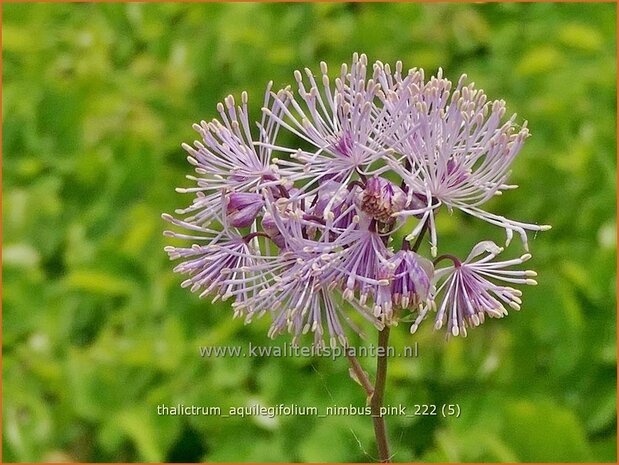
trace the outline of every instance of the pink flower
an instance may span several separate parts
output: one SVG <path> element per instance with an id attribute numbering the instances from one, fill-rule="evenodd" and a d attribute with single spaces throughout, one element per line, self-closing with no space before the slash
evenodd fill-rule
<path id="1" fill-rule="evenodd" d="M 220 118 L 194 126 L 203 140 L 183 145 L 196 175 L 188 177 L 196 186 L 178 190 L 196 195 L 190 207 L 175 211 L 182 219 L 163 214 L 163 218 L 184 232 L 165 231 L 166 236 L 191 242 L 185 247 L 165 247 L 171 259 L 181 261 L 173 270 L 186 276 L 182 285 L 203 296 L 233 300 L 234 315 L 248 322 L 268 314 L 271 318 L 270 337 L 289 331 L 295 344 L 308 334 L 315 346 L 348 344 L 347 329 L 362 332 L 353 321 L 359 316 L 377 328 L 398 324 L 405 312 L 418 312 L 410 331 L 415 332 L 430 310 L 437 309 L 435 328 L 447 327 L 450 335 L 465 335 L 467 328 L 480 324 L 486 316 L 499 317 L 507 313 L 506 307 L 520 309 L 521 293 L 510 285 L 533 284 L 534 272 L 510 269 L 530 258 L 528 253 L 515 260 L 492 261 L 502 249 L 490 242 L 480 242 L 465 261 L 443 254 L 434 263 L 450 258 L 454 265 L 434 271 L 434 264 L 419 253 L 422 238 L 428 231 L 432 256 L 437 256 L 439 231 L 434 217 L 444 204 L 449 212 L 456 209 L 506 229 L 508 243 L 516 231 L 527 246 L 526 231 L 542 231 L 549 227 L 518 222 L 488 212 L 480 208 L 490 199 L 515 186 L 507 184 L 510 167 L 528 136 L 526 122 L 518 126 L 514 116 L 504 122 L 505 102 L 488 100 L 483 92 L 461 78 L 452 92 L 452 83 L 439 75 L 426 80 L 421 69 L 404 72 L 401 61 L 392 69 L 379 61 L 369 67 L 366 55 L 354 54 L 351 65 L 343 65 L 335 80 L 329 75 L 327 65 L 322 62 L 318 78 L 309 70 L 295 72 L 296 94 L 288 87 L 274 93 L 267 85 L 260 122 L 250 122 L 247 93 L 242 93 L 240 106 L 230 96 L 217 106 Z M 280 130 L 288 133 L 285 144 L 277 141 Z M 403 230 L 405 241 L 393 241 Z"/>
<path id="2" fill-rule="evenodd" d="M 491 261 L 504 250 L 491 241 L 484 241 L 476 245 L 464 262 L 450 255 L 441 256 L 435 262 L 448 258 L 454 265 L 436 271 L 437 280 L 445 279 L 434 294 L 433 299 L 442 298 L 441 303 L 437 305 L 438 310 L 435 319 L 435 328 L 447 327 L 449 333 L 455 336 L 467 334 L 467 327 L 475 327 L 484 322 L 485 316 L 500 318 L 508 314 L 505 304 L 515 310 L 520 310 L 522 292 L 512 287 L 511 284 L 537 285 L 537 282 L 532 278 L 538 275 L 529 269 L 524 271 L 508 269 L 512 266 L 522 264 L 531 258 L 531 254 L 526 254 L 516 259 L 501 261 Z M 429 306 L 426 306 L 412 326 L 410 332 L 415 332 L 419 324 L 425 317 Z M 486 254 L 483 258 L 474 260 L 482 254 Z M 508 284 L 498 284 L 500 282 Z"/>

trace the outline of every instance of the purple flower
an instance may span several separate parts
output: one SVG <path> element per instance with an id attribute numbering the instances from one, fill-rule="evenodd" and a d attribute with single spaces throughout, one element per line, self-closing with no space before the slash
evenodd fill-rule
<path id="1" fill-rule="evenodd" d="M 466 75 L 461 76 L 453 93 L 451 81 L 444 79 L 440 70 L 437 76 L 424 83 L 423 78 L 410 87 L 410 92 L 399 96 L 410 103 L 403 107 L 408 117 L 400 128 L 401 137 L 394 141 L 397 155 L 390 154 L 390 167 L 401 176 L 409 191 L 409 197 L 412 201 L 416 195 L 428 199 L 425 206 L 414 205 L 413 209 L 400 212 L 403 216 L 422 214 L 422 223 L 429 222 L 433 255 L 436 255 L 437 237 L 434 216 L 436 210 L 444 203 L 449 210 L 457 209 L 488 222 L 503 227 L 506 231 L 508 245 L 515 231 L 520 234 L 526 249 L 527 241 L 526 230 L 539 231 L 549 229 L 546 225 L 534 225 L 511 220 L 482 210 L 480 206 L 505 190 L 517 187 L 507 183 L 510 167 L 529 134 L 526 121 L 519 127 L 515 122 L 515 115 L 505 122 L 502 121 L 505 114 L 505 101 L 489 101 L 483 91 L 475 88 L 473 84 L 465 85 Z M 408 236 L 409 241 L 414 239 L 421 230 L 416 230 Z"/>
<path id="2" fill-rule="evenodd" d="M 250 242 L 226 229 L 218 232 L 207 228 L 197 227 L 172 218 L 168 215 L 164 215 L 164 219 L 176 225 L 201 233 L 201 236 L 190 236 L 169 231 L 163 233 L 169 237 L 205 242 L 203 246 L 195 242 L 191 247 L 180 247 L 166 246 L 165 249 L 171 260 L 183 259 L 181 263 L 175 266 L 173 271 L 190 276 L 181 283 L 182 288 L 190 287 L 191 292 L 200 292 L 200 299 L 210 294 L 214 295 L 213 302 L 220 298 L 226 299 L 235 295 L 241 300 L 248 297 L 249 293 L 245 285 L 248 267 L 252 266 L 256 257 L 256 250 Z M 231 273 L 234 279 L 230 279 Z"/>
<path id="3" fill-rule="evenodd" d="M 426 304 L 428 300 L 434 269 L 432 262 L 412 251 L 403 249 L 396 253 L 383 265 L 379 269 L 377 279 L 390 283 L 385 286 L 376 285 L 374 297 L 374 315 L 386 324 L 396 324 L 401 314 L 400 310 L 409 309 L 413 310 Z"/>
<path id="4" fill-rule="evenodd" d="M 226 213 L 230 224 L 236 227 L 246 227 L 252 224 L 258 214 L 262 209 L 264 205 L 264 201 L 261 194 L 249 193 L 242 193 L 232 192 L 227 198 Z"/>
<path id="5" fill-rule="evenodd" d="M 531 258 L 528 254 L 514 260 L 492 261 L 502 249 L 490 242 L 479 243 L 464 262 L 445 254 L 434 261 L 451 260 L 454 265 L 434 271 L 434 264 L 419 253 L 422 237 L 429 232 L 432 256 L 438 255 L 438 229 L 434 217 L 443 204 L 450 213 L 454 208 L 506 229 L 508 244 L 515 231 L 521 235 L 526 248 L 526 231 L 549 229 L 500 217 L 480 209 L 487 200 L 513 187 L 507 184 L 510 166 L 528 136 L 526 122 L 517 127 L 514 117 L 502 123 L 506 107 L 503 101 L 489 102 L 484 94 L 461 78 L 453 91 L 451 82 L 439 75 L 426 81 L 422 70 L 413 69 L 404 73 L 401 61 L 393 68 L 378 61 L 369 68 L 366 55 L 353 54 L 352 65 L 342 65 L 338 78 L 330 78 L 326 64 L 321 63 L 319 78 L 309 70 L 295 72 L 296 95 L 289 86 L 275 93 L 267 85 L 260 122 L 250 122 L 247 94 L 243 92 L 239 106 L 231 96 L 217 106 L 220 118 L 194 126 L 203 140 L 184 146 L 197 175 L 188 177 L 197 186 L 178 190 L 196 195 L 190 207 L 176 211 L 183 219 L 163 215 L 179 232 L 165 231 L 164 235 L 189 242 L 186 247 L 165 247 L 171 259 L 181 261 L 173 270 L 186 276 L 182 286 L 215 299 L 233 299 L 234 317 L 243 317 L 246 323 L 268 314 L 271 318 L 270 337 L 289 332 L 297 345 L 306 334 L 316 346 L 348 344 L 347 329 L 361 333 L 354 320 L 364 319 L 377 328 L 398 324 L 406 311 L 418 313 L 410 331 L 414 332 L 431 309 L 437 309 L 435 327 L 447 326 L 450 335 L 466 334 L 466 328 L 480 324 L 486 315 L 497 317 L 506 314 L 505 305 L 519 309 L 521 292 L 506 284 L 533 284 L 534 272 L 509 269 Z M 288 133 L 289 147 L 277 141 L 280 130 Z M 405 239 L 399 249 L 394 235 L 404 232 Z"/>
<path id="6" fill-rule="evenodd" d="M 394 306 L 404 309 L 418 306 L 427 300 L 434 271 L 433 263 L 416 253 L 409 250 L 401 250 L 392 257 L 392 262 L 395 266 L 392 284 L 392 299 Z"/>
<path id="7" fill-rule="evenodd" d="M 267 145 L 270 149 L 290 154 L 291 160 L 280 159 L 274 160 L 280 169 L 282 176 L 305 185 L 305 195 L 314 194 L 310 186 L 317 188 L 321 181 L 336 176 L 344 188 L 359 172 L 368 173 L 372 171 L 372 165 L 381 161 L 390 149 L 389 141 L 397 127 L 392 124 L 392 117 L 386 109 L 374 105 L 380 97 L 380 85 L 368 76 L 367 56 L 354 53 L 351 67 L 342 64 L 339 76 L 332 83 L 326 63 L 321 62 L 321 76 L 318 80 L 309 69 L 294 72 L 298 90 L 297 97 L 290 91 L 286 91 L 275 98 L 272 110 L 265 108 L 265 113 L 282 127 L 298 137 L 305 145 L 309 144 L 315 150 L 304 150 L 298 146 L 286 147 L 275 144 Z"/>
<path id="8" fill-rule="evenodd" d="M 537 275 L 534 271 L 528 270 L 522 271 L 509 269 L 510 267 L 524 263 L 532 257 L 528 253 L 516 259 L 504 261 L 491 261 L 504 250 L 489 240 L 476 245 L 463 263 L 453 256 L 447 255 L 440 257 L 437 261 L 444 258 L 453 261 L 453 266 L 435 271 L 437 279 L 445 278 L 434 294 L 434 300 L 441 296 L 441 303 L 437 305 L 438 309 L 435 320 L 435 329 L 446 326 L 449 333 L 455 336 L 468 334 L 466 328 L 480 325 L 487 315 L 498 319 L 508 314 L 505 304 L 515 310 L 520 310 L 522 292 L 510 286 L 512 284 L 536 285 L 538 283 L 532 278 Z M 412 326 L 410 331 L 415 333 L 419 324 L 425 317 L 429 306 L 426 306 Z M 478 256 L 485 253 L 483 258 L 475 260 Z M 502 282 L 508 285 L 499 284 L 495 282 Z"/>
<path id="9" fill-rule="evenodd" d="M 355 292 L 359 293 L 358 300 L 361 305 L 365 305 L 369 297 L 373 297 L 376 292 L 376 286 L 389 286 L 389 280 L 379 278 L 378 273 L 381 267 L 387 264 L 390 253 L 376 229 L 376 223 L 373 219 L 367 226 L 356 229 L 343 236 L 348 243 L 346 250 L 342 254 L 342 260 L 334 266 L 334 272 L 332 276 L 333 282 L 343 287 L 343 297 L 350 302 L 355 296 Z"/>
<path id="10" fill-rule="evenodd" d="M 349 249 L 343 247 L 342 237 L 347 237 L 346 230 L 333 242 L 328 241 L 332 231 L 324 225 L 317 223 L 318 241 L 307 238 L 307 228 L 315 224 L 303 218 L 295 208 L 281 208 L 283 203 L 282 199 L 275 201 L 267 193 L 266 200 L 266 229 L 271 237 L 278 237 L 281 242 L 281 249 L 277 255 L 256 260 L 254 266 L 246 269 L 251 273 L 262 276 L 260 283 L 266 282 L 252 298 L 232 304 L 237 312 L 244 312 L 247 323 L 256 315 L 261 316 L 267 313 L 272 314 L 273 322 L 268 335 L 272 337 L 287 331 L 293 335 L 293 343 L 297 344 L 304 334 L 312 333 L 314 345 L 325 346 L 324 339 L 328 337 L 329 345 L 339 344 L 348 345 L 343 322 L 355 331 L 360 331 L 346 314 L 333 295 L 334 282 L 330 277 L 349 253 Z M 382 327 L 381 323 L 366 309 L 358 306 L 357 311 L 365 318 L 378 327 Z"/>
<path id="11" fill-rule="evenodd" d="M 247 93 L 242 93 L 242 106 L 236 106 L 234 98 L 230 96 L 217 106 L 223 123 L 217 120 L 210 122 L 203 121 L 193 126 L 200 135 L 203 141 L 195 141 L 193 146 L 186 144 L 181 145 L 190 155 L 186 158 L 194 168 L 197 176 L 187 176 L 188 179 L 196 183 L 196 187 L 184 188 L 177 188 L 177 192 L 197 194 L 192 204 L 186 208 L 175 210 L 178 215 L 187 215 L 185 221 L 196 224 L 209 224 L 217 214 L 220 204 L 221 192 L 241 193 L 246 192 L 259 193 L 264 187 L 277 186 L 283 183 L 277 171 L 277 167 L 271 163 L 271 149 L 266 145 L 274 142 L 280 127 L 272 121 L 264 118 L 259 125 L 259 136 L 256 144 L 251 133 L 247 107 L 248 101 Z M 270 84 L 266 90 L 265 105 L 270 101 Z M 279 114 L 280 110 L 275 110 L 275 114 Z"/>
<path id="12" fill-rule="evenodd" d="M 238 307 L 247 308 L 250 313 L 272 312 L 273 320 L 268 336 L 273 337 L 286 331 L 293 335 L 293 344 L 298 344 L 301 336 L 312 332 L 314 345 L 320 347 L 325 346 L 324 339 L 328 335 L 329 346 L 333 346 L 338 343 L 347 347 L 348 342 L 342 322 L 352 327 L 356 332 L 360 331 L 346 314 L 341 305 L 337 303 L 327 281 L 323 278 L 324 274 L 331 266 L 331 257 L 327 254 L 319 254 L 308 252 L 304 258 L 291 253 L 283 255 L 284 259 L 275 266 L 282 266 L 280 277 L 250 300 L 241 304 L 234 304 Z M 359 309 L 360 313 L 379 328 L 383 327 L 369 312 Z"/>

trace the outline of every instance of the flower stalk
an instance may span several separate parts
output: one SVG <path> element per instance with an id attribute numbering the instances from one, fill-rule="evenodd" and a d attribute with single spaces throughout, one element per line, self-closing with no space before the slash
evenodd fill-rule
<path id="1" fill-rule="evenodd" d="M 386 327 L 379 332 L 378 344 L 379 350 L 377 360 L 376 380 L 373 395 L 371 401 L 371 409 L 375 434 L 380 462 L 387 463 L 391 461 L 385 421 L 385 417 L 381 412 L 383 404 L 386 382 L 388 358 L 387 355 L 387 350 L 390 331 L 390 327 Z"/>

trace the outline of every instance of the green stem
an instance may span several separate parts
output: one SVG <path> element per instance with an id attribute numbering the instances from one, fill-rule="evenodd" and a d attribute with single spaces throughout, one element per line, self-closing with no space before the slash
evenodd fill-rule
<path id="1" fill-rule="evenodd" d="M 428 219 L 426 219 L 418 237 L 417 238 L 412 248 L 412 252 L 417 252 L 421 244 L 426 232 L 428 228 L 429 223 Z"/>
<path id="2" fill-rule="evenodd" d="M 385 422 L 384 418 L 381 414 L 383 403 L 387 371 L 387 352 L 390 329 L 387 325 L 379 334 L 376 380 L 373 393 L 371 400 L 371 410 L 379 457 L 381 463 L 386 463 L 390 462 L 390 455 Z"/>
<path id="3" fill-rule="evenodd" d="M 351 366 L 352 370 L 370 399 L 371 411 L 379 458 L 381 463 L 389 463 L 391 460 L 384 416 L 381 415 L 381 410 L 383 406 L 388 360 L 388 345 L 390 329 L 387 325 L 379 331 L 377 361 L 376 379 L 373 388 L 368 378 L 353 353 L 347 351 L 347 357 Z M 419 235 L 412 248 L 415 253 L 419 248 L 426 233 L 428 228 L 427 218 Z M 407 242 L 402 248 L 408 249 L 409 245 Z"/>

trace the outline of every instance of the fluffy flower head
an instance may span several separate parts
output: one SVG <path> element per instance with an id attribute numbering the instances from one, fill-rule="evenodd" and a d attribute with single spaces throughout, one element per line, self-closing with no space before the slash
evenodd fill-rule
<path id="1" fill-rule="evenodd" d="M 173 270 L 186 276 L 181 285 L 202 296 L 233 300 L 234 315 L 248 322 L 268 314 L 271 318 L 270 337 L 289 332 L 296 345 L 307 335 L 315 346 L 348 345 L 348 330 L 361 333 L 366 322 L 379 329 L 411 317 L 413 333 L 432 310 L 436 310 L 434 328 L 446 327 L 452 336 L 465 335 L 468 328 L 478 326 L 486 318 L 507 315 L 507 308 L 520 309 L 522 293 L 511 285 L 534 284 L 534 272 L 512 269 L 530 258 L 528 253 L 514 260 L 494 261 L 503 249 L 488 240 L 478 244 L 464 261 L 450 255 L 442 255 L 432 262 L 422 255 L 428 233 L 431 256 L 438 256 L 438 232 L 435 217 L 441 210 L 460 211 L 506 229 L 507 245 L 516 231 L 527 248 L 527 232 L 548 228 L 504 218 L 483 209 L 488 200 L 517 186 L 508 184 L 509 170 L 529 135 L 526 122 L 519 124 L 515 116 L 505 120 L 505 101 L 489 99 L 463 76 L 454 86 L 439 73 L 427 80 L 422 69 L 405 71 L 400 61 L 393 67 L 378 61 L 371 66 L 365 55 L 353 54 L 352 64 L 345 64 L 333 75 L 323 62 L 317 75 L 309 68 L 294 73 L 294 85 L 275 92 L 267 85 L 259 121 L 250 122 L 247 93 L 242 93 L 239 106 L 231 95 L 216 107 L 220 118 L 193 125 L 202 140 L 183 145 L 196 174 L 188 177 L 194 186 L 177 190 L 194 195 L 191 205 L 163 218 L 182 232 L 166 231 L 165 235 L 189 244 L 165 247 L 170 259 L 180 261 Z M 452 260 L 450 266 L 434 270 L 443 260 Z"/>

